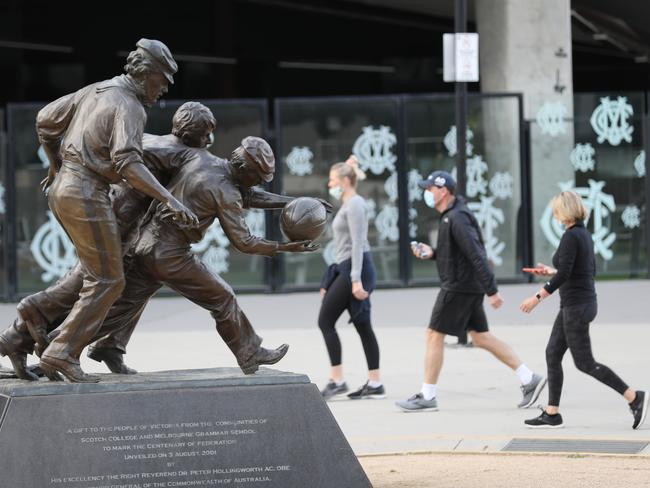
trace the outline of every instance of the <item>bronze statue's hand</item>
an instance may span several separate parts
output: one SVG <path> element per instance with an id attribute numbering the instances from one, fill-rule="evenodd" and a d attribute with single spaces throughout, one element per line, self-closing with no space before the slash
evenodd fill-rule
<path id="1" fill-rule="evenodd" d="M 320 198 L 316 198 L 316 200 L 324 206 L 327 213 L 332 213 L 333 209 L 333 207 L 331 203 L 324 199 Z"/>
<path id="2" fill-rule="evenodd" d="M 303 241 L 294 241 L 290 242 L 280 243 L 278 249 L 279 252 L 313 252 L 317 250 L 320 246 L 311 241 L 305 240 Z"/>
<path id="3" fill-rule="evenodd" d="M 34 352 L 36 356 L 41 357 L 43 353 L 47 348 L 49 346 L 49 342 L 47 343 L 36 342 L 34 348 Z"/>
<path id="4" fill-rule="evenodd" d="M 43 179 L 40 183 L 40 186 L 43 192 L 47 195 L 48 192 L 50 187 L 54 181 L 55 177 L 56 179 L 57 172 L 50 166 L 47 177 Z"/>
<path id="5" fill-rule="evenodd" d="M 165 218 L 172 215 L 174 221 L 182 226 L 189 227 L 197 227 L 199 224 L 197 216 L 180 202 L 176 199 L 172 197 L 171 199 L 166 202 L 167 211 L 163 212 L 162 217 Z"/>
<path id="6" fill-rule="evenodd" d="M 49 188 L 53 182 L 48 175 L 48 176 L 43 179 L 40 183 L 41 190 L 47 195 Z"/>

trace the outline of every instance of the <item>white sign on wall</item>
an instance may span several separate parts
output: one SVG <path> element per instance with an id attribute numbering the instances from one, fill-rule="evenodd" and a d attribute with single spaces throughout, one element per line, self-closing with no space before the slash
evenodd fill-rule
<path id="1" fill-rule="evenodd" d="M 479 35 L 476 33 L 456 33 L 454 34 L 443 34 L 443 80 L 446 82 L 479 82 Z"/>

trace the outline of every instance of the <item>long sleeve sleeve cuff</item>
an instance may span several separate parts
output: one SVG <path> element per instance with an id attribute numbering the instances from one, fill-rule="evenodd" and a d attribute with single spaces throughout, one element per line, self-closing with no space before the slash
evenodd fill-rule
<path id="1" fill-rule="evenodd" d="M 550 281 L 547 281 L 543 287 L 546 292 L 550 294 L 554 294 L 553 293 L 556 289 L 557 288 L 553 287 Z"/>

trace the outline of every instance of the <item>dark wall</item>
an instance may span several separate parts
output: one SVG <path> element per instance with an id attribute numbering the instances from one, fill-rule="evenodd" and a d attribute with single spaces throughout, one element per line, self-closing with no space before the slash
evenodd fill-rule
<path id="1" fill-rule="evenodd" d="M 139 37 L 157 38 L 167 43 L 174 54 L 230 58 L 236 59 L 236 64 L 225 64 L 179 61 L 179 72 L 168 98 L 224 98 L 359 94 L 444 91 L 452 88 L 441 81 L 441 33 L 451 29 L 452 21 L 335 1 L 197 0 L 178 4 L 174 10 L 160 8 L 161 2 L 109 2 L 103 12 L 101 3 L 56 3 L 38 0 L 0 2 L 0 40 L 47 44 L 72 48 L 72 52 L 56 52 L 0 47 L 0 105 L 10 102 L 50 100 L 92 82 L 121 73 L 125 56 L 115 53 L 131 51 Z M 331 63 L 381 66 L 394 71 L 389 73 L 296 69 L 279 67 L 281 61 Z"/>
<path id="2" fill-rule="evenodd" d="M 454 87 L 442 81 L 441 35 L 453 29 L 453 20 L 339 0 L 194 0 L 162 6 L 160 1 L 56 2 L 41 0 L 2 0 L 0 4 L 0 108 L 9 102 L 48 101 L 86 85 L 121 73 L 125 57 L 140 37 L 160 39 L 168 44 L 174 54 L 225 58 L 234 60 L 234 64 L 180 60 L 180 70 L 167 98 L 188 99 L 376 94 L 450 91 Z M 587 32 L 577 26 L 574 19 L 574 91 L 615 90 L 645 90 L 650 88 L 650 63 L 638 63 L 605 43 L 594 43 Z M 611 2 L 598 0 L 575 0 L 572 5 L 584 13 L 595 12 L 600 15 L 622 15 L 643 41 L 650 7 L 612 11 Z M 377 66 L 391 72 L 312 70 L 280 67 L 282 61 Z M 15 42 L 48 45 L 39 49 L 13 48 L 6 42 Z M 478 83 L 473 83 L 469 90 L 478 90 Z"/>

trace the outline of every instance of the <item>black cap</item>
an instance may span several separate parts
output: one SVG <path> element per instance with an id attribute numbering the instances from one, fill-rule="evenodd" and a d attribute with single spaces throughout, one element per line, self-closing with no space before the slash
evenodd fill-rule
<path id="1" fill-rule="evenodd" d="M 273 179 L 275 168 L 275 160 L 273 152 L 268 143 L 263 139 L 258 137 L 248 136 L 241 141 L 241 145 L 247 155 L 256 165 L 261 174 L 264 181 L 269 182 Z"/>
<path id="2" fill-rule="evenodd" d="M 427 189 L 433 186 L 440 188 L 445 187 L 453 192 L 456 186 L 456 182 L 452 175 L 445 171 L 440 170 L 436 170 L 430 174 L 427 178 L 418 182 L 418 186 L 423 189 Z"/>
<path id="3" fill-rule="evenodd" d="M 156 64 L 156 66 L 163 74 L 172 85 L 174 83 L 172 75 L 178 71 L 178 67 L 170 51 L 166 45 L 160 41 L 143 38 L 137 42 L 136 46 L 145 52 L 150 59 Z"/>

